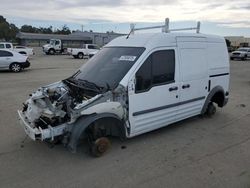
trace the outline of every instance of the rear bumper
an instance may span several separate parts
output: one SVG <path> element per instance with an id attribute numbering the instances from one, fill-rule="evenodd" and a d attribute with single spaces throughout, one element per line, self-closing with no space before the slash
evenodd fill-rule
<path id="1" fill-rule="evenodd" d="M 30 67 L 30 63 L 31 62 L 27 61 L 23 63 L 21 63 L 22 68 L 26 68 Z"/>

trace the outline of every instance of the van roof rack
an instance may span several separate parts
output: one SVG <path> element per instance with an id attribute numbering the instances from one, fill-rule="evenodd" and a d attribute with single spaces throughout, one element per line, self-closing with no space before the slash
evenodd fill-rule
<path id="1" fill-rule="evenodd" d="M 196 33 L 200 33 L 200 25 L 201 25 L 200 21 L 197 22 L 197 26 L 195 27 L 185 28 L 169 29 L 169 18 L 166 18 L 165 20 L 165 24 L 163 25 L 147 27 L 135 28 L 135 24 L 131 23 L 130 26 L 130 31 L 128 35 L 127 34 L 127 38 L 129 38 L 130 34 L 134 34 L 135 31 L 143 30 L 147 30 L 152 29 L 162 28 L 162 32 L 169 33 L 173 31 L 179 31 L 192 30 L 196 30 Z"/>

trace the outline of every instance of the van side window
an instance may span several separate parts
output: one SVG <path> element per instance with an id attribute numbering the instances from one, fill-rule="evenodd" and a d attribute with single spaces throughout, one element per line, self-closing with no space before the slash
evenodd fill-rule
<path id="1" fill-rule="evenodd" d="M 141 92 L 149 90 L 152 87 L 156 85 L 160 85 L 174 82 L 175 64 L 175 54 L 174 50 L 162 50 L 153 53 L 149 56 L 137 72 L 136 75 L 136 92 Z"/>

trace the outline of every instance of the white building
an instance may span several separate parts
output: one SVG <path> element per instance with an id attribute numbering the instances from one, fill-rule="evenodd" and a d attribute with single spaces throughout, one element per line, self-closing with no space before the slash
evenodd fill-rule
<path id="1" fill-rule="evenodd" d="M 243 36 L 226 36 L 225 39 L 227 39 L 231 42 L 231 46 L 237 47 L 242 46 L 250 46 L 250 38 L 247 38 Z"/>

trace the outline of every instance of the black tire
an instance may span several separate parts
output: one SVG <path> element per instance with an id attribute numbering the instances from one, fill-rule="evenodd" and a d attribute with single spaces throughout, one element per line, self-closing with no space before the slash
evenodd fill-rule
<path id="1" fill-rule="evenodd" d="M 92 155 L 92 156 L 96 157 L 100 157 L 105 153 L 107 152 L 110 147 L 111 144 L 109 139 L 106 137 L 101 137 L 97 139 L 92 143 L 90 150 Z"/>
<path id="2" fill-rule="evenodd" d="M 75 59 L 79 57 L 75 56 L 77 55 L 73 55 L 73 56 Z"/>
<path id="3" fill-rule="evenodd" d="M 84 54 L 80 52 L 80 54 L 79 52 L 77 56 L 79 59 L 83 59 L 84 58 Z"/>
<path id="4" fill-rule="evenodd" d="M 18 63 L 12 63 L 10 66 L 10 70 L 13 72 L 17 73 L 21 71 L 22 69 L 21 65 Z"/>
<path id="5" fill-rule="evenodd" d="M 50 55 L 54 55 L 55 54 L 55 50 L 54 49 L 50 49 L 49 52 Z"/>
<path id="6" fill-rule="evenodd" d="M 208 105 L 206 112 L 206 114 L 208 117 L 212 117 L 216 112 L 216 108 L 213 103 L 214 102 L 210 102 Z"/>

